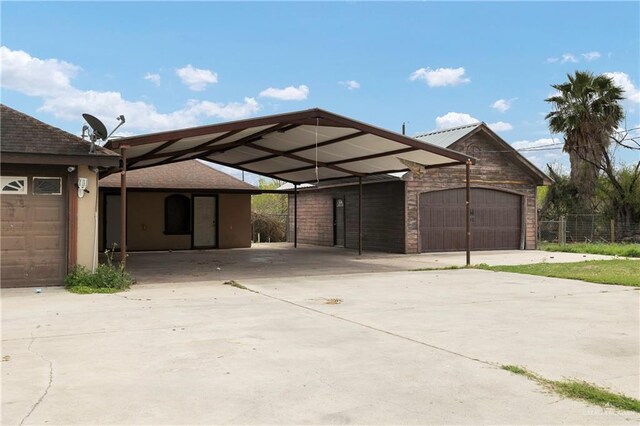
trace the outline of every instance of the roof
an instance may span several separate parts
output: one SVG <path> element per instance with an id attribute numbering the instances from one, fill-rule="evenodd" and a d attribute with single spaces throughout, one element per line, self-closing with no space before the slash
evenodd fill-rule
<path id="1" fill-rule="evenodd" d="M 477 123 L 441 130 L 431 132 L 415 136 L 415 138 L 423 142 L 446 148 L 475 130 L 484 123 L 479 122 Z"/>
<path id="2" fill-rule="evenodd" d="M 138 136 L 122 138 L 108 142 L 107 147 L 112 148 L 126 147 L 128 169 L 130 170 L 198 158 L 226 166 L 298 184 L 320 181 L 405 171 L 410 170 L 406 162 L 418 163 L 428 168 L 457 165 L 476 160 L 462 153 L 419 141 L 412 138 L 316 108 L 302 111 Z"/>
<path id="3" fill-rule="evenodd" d="M 536 179 L 538 185 L 547 185 L 551 183 L 551 179 L 543 172 L 527 159 L 519 153 L 508 143 L 493 131 L 483 122 L 480 122 L 448 129 L 440 130 L 416 136 L 417 139 L 423 142 L 442 147 L 448 148 L 458 141 L 478 132 L 483 131 L 501 147 L 506 154 L 512 154 L 515 160 Z"/>
<path id="4" fill-rule="evenodd" d="M 120 155 L 103 147 L 96 147 L 96 154 L 89 154 L 90 143 L 77 136 L 47 124 L 28 115 L 0 103 L 0 151 L 3 155 L 3 161 L 12 156 L 4 154 L 31 154 L 80 157 L 85 159 L 87 164 L 97 157 L 110 157 L 111 162 L 116 166 Z"/>
<path id="5" fill-rule="evenodd" d="M 259 191 L 259 189 L 251 185 L 213 168 L 196 160 L 178 162 L 142 169 L 127 171 L 127 188 L 164 189 L 226 190 L 241 191 Z M 113 174 L 99 180 L 100 187 L 113 188 L 120 188 L 120 174 Z"/>
<path id="6" fill-rule="evenodd" d="M 343 186 L 356 185 L 360 182 L 357 177 L 347 177 L 343 179 L 338 179 L 331 181 L 322 181 L 317 184 L 308 184 L 306 183 L 298 186 L 298 190 L 327 188 L 337 186 Z M 362 179 L 363 184 L 381 183 L 385 182 L 402 181 L 402 177 L 386 174 L 382 174 L 378 175 L 371 175 L 367 176 Z M 294 189 L 294 184 L 290 183 L 285 183 L 276 189 L 280 191 L 290 191 Z"/>

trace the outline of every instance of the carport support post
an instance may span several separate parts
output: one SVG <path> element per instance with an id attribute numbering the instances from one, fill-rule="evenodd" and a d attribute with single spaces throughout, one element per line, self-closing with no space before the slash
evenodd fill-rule
<path id="1" fill-rule="evenodd" d="M 297 248 L 297 197 L 298 193 L 297 184 L 294 184 L 294 248 Z"/>
<path id="2" fill-rule="evenodd" d="M 471 160 L 467 160 L 466 165 L 466 265 L 470 267 L 471 261 L 471 254 L 470 256 L 471 248 L 471 242 L 470 219 L 470 172 Z"/>
<path id="3" fill-rule="evenodd" d="M 363 200 L 362 191 L 362 178 L 363 177 L 359 176 L 359 192 L 358 215 L 359 216 L 358 223 L 358 232 L 359 236 L 358 243 L 358 247 L 359 255 L 362 255 L 362 243 L 363 239 L 362 226 L 363 211 L 362 204 Z"/>
<path id="4" fill-rule="evenodd" d="M 120 197 L 121 210 L 120 249 L 120 258 L 122 266 L 126 267 L 126 234 L 127 222 L 126 224 L 127 198 L 126 175 L 127 167 L 126 146 L 121 146 L 120 148 L 122 163 Z"/>

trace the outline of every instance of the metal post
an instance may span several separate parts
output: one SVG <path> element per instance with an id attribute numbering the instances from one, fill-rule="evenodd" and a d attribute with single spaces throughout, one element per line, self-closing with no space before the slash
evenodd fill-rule
<path id="1" fill-rule="evenodd" d="M 362 250 L 363 232 L 362 228 L 363 208 L 363 195 L 362 178 L 363 177 L 359 176 L 359 194 L 358 213 L 359 217 L 358 222 L 358 232 L 359 236 L 358 243 L 358 247 L 359 255 L 362 255 Z"/>
<path id="2" fill-rule="evenodd" d="M 610 242 L 613 243 L 615 242 L 615 221 L 616 220 L 612 219 L 610 221 Z"/>
<path id="3" fill-rule="evenodd" d="M 126 242 L 127 214 L 126 216 L 127 208 L 127 198 L 126 175 L 127 167 L 126 148 L 128 147 L 121 146 L 120 150 L 122 159 L 121 182 L 120 194 L 121 202 L 121 221 L 120 244 L 121 264 L 126 267 Z"/>
<path id="4" fill-rule="evenodd" d="M 466 165 L 466 265 L 470 267 L 471 261 L 471 241 L 470 218 L 470 172 L 471 160 L 467 160 Z"/>
<path id="5" fill-rule="evenodd" d="M 298 189 L 297 184 L 294 184 L 294 248 L 297 248 L 297 201 Z"/>

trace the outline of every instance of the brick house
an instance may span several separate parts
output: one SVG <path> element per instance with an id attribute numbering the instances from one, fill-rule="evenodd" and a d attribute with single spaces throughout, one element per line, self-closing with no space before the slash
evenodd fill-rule
<path id="1" fill-rule="evenodd" d="M 465 250 L 465 170 L 464 165 L 437 169 L 417 169 L 400 177 L 385 175 L 368 177 L 363 180 L 363 246 L 365 250 L 410 253 Z M 477 123 L 416 136 L 418 140 L 465 153 L 476 158 L 478 163 L 470 169 L 472 246 L 473 250 L 514 249 L 536 249 L 537 220 L 536 187 L 549 183 L 549 178 L 483 123 Z M 311 188 L 300 188 L 298 196 L 298 242 L 315 245 L 357 248 L 358 238 L 358 189 L 355 179 L 339 182 L 321 184 Z M 290 196 L 290 219 L 293 218 L 293 196 Z M 289 235 L 293 235 L 293 220 L 291 219 Z"/>

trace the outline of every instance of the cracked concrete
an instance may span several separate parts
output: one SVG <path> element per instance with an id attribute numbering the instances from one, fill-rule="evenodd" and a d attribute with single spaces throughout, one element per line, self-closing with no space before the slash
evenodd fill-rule
<path id="1" fill-rule="evenodd" d="M 550 379 L 580 378 L 638 398 L 639 291 L 629 288 L 485 271 L 461 270 L 454 271 L 400 272 L 236 280 L 256 293 L 211 281 L 174 284 L 139 285 L 122 295 L 74 295 L 56 287 L 39 294 L 25 288 L 2 291 L 2 354 L 11 358 L 2 364 L 2 424 L 91 424 L 341 424 L 345 423 L 368 424 L 639 424 L 640 416 L 556 397 L 528 380 L 499 369 L 498 364 L 519 364 Z M 342 304 L 324 304 L 326 298 L 342 298 Z M 42 397 L 52 376 L 55 365 L 55 382 Z"/>
<path id="2" fill-rule="evenodd" d="M 49 365 L 49 378 L 48 383 L 44 391 L 40 397 L 33 405 L 29 411 L 25 416 L 20 422 L 19 425 L 22 426 L 25 422 L 36 409 L 38 406 L 44 399 L 48 393 L 52 385 L 53 381 L 53 363 L 42 355 L 37 353 L 32 350 L 32 346 L 36 338 L 32 334 L 31 340 L 28 346 L 27 350 L 38 356 Z"/>

